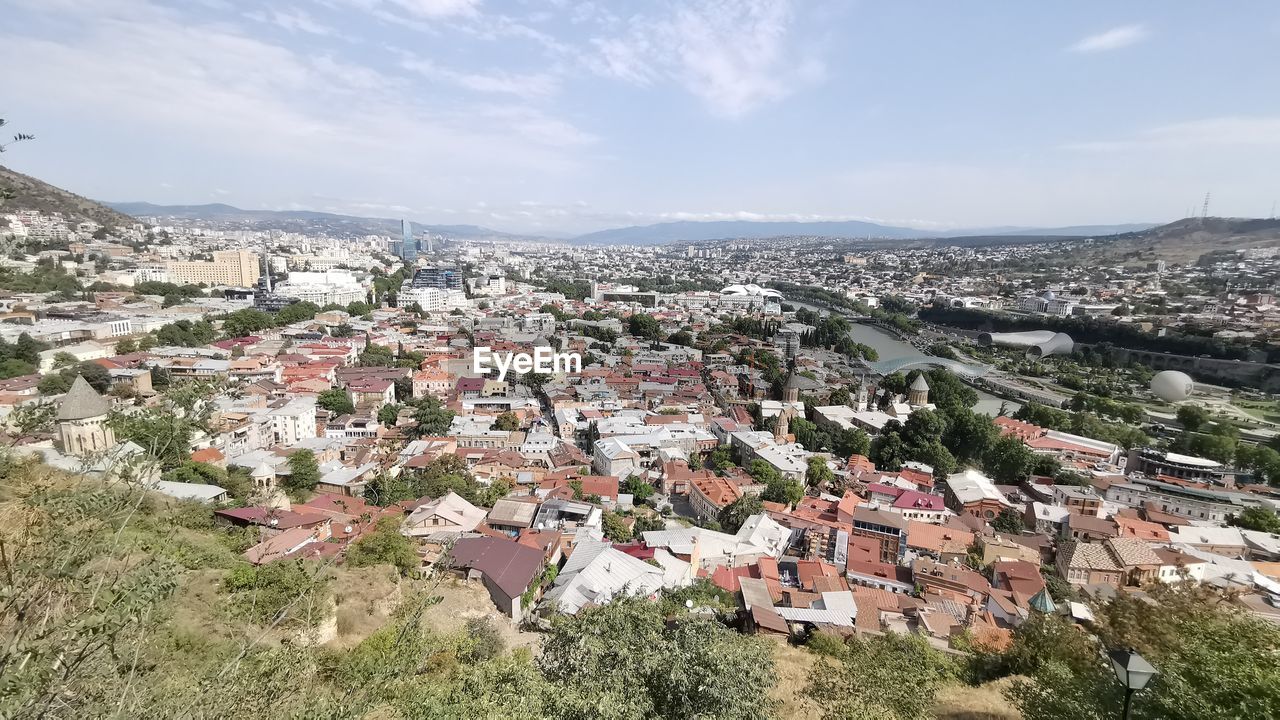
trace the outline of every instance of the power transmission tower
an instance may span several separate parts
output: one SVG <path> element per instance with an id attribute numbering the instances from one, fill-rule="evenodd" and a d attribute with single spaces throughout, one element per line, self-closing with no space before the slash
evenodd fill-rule
<path id="1" fill-rule="evenodd" d="M 1210 194 L 1211 193 L 1207 192 L 1204 199 L 1202 209 L 1202 214 L 1201 216 L 1202 220 L 1207 217 L 1209 207 L 1210 199 Z"/>

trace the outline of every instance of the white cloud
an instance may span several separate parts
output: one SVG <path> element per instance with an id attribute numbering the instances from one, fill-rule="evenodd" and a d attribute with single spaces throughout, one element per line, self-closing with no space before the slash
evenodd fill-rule
<path id="1" fill-rule="evenodd" d="M 1072 52 L 1083 53 L 1091 53 L 1102 52 L 1119 49 L 1130 46 L 1142 41 L 1148 36 L 1148 32 L 1142 24 L 1133 24 L 1117 27 L 1083 38 L 1069 48 Z"/>
<path id="2" fill-rule="evenodd" d="M 549 73 L 517 74 L 499 70 L 482 73 L 463 72 L 443 67 L 428 59 L 405 52 L 402 54 L 401 67 L 431 79 L 442 80 L 466 89 L 483 93 L 506 94 L 524 98 L 540 98 L 555 94 L 559 86 L 559 78 Z"/>
<path id="3" fill-rule="evenodd" d="M 338 33 L 332 28 L 317 21 L 305 11 L 299 8 L 294 7 L 283 9 L 273 9 L 268 12 L 258 11 L 247 13 L 246 17 L 261 22 L 271 23 L 290 32 L 299 33 L 306 33 L 321 36 L 334 36 Z"/>
<path id="4" fill-rule="evenodd" d="M 456 17 L 472 17 L 477 15 L 481 0 L 391 0 L 394 4 L 415 16 L 428 19 L 436 19 Z"/>
<path id="5" fill-rule="evenodd" d="M 592 39 L 595 52 L 586 59 L 597 73 L 645 87 L 664 77 L 674 80 L 703 100 L 714 113 L 734 118 L 793 93 L 797 88 L 820 81 L 825 73 L 824 65 L 816 58 L 795 51 L 791 39 L 794 16 L 790 3 L 779 0 L 701 0 L 672 5 L 668 14 L 660 17 L 634 16 L 625 34 Z"/>
<path id="6" fill-rule="evenodd" d="M 469 194 L 468 182 L 501 190 L 534 173 L 548 180 L 579 170 L 579 157 L 567 150 L 595 142 L 592 135 L 547 112 L 515 103 L 498 108 L 461 99 L 421 98 L 408 76 L 389 73 L 326 55 L 315 56 L 253 37 L 226 23 L 202 24 L 173 11 L 138 4 L 128 15 L 86 13 L 71 20 L 60 14 L 58 30 L 43 38 L 20 35 L 12 24 L 0 30 L 0 66 L 30 66 L 5 88 L 22 96 L 28 113 L 75 114 L 91 107 L 97 123 L 130 135 L 116 144 L 153 141 L 165 150 L 157 155 L 184 158 L 164 167 L 186 177 L 166 177 L 178 187 L 221 187 L 234 191 L 228 200 L 255 204 L 316 191 L 384 193 L 411 207 L 418 193 L 440 193 L 444 202 L 459 203 Z M 107 199 L 145 192 L 144 185 L 128 186 L 112 162 L 84 168 L 85 189 Z M 62 145 L 64 154 L 77 139 L 67 137 Z"/>
<path id="7" fill-rule="evenodd" d="M 1170 124 L 1146 129 L 1129 138 L 1065 144 L 1064 149 L 1085 151 L 1102 152 L 1156 148 L 1164 150 L 1230 146 L 1253 147 L 1280 147 L 1280 116 L 1224 116 Z"/>

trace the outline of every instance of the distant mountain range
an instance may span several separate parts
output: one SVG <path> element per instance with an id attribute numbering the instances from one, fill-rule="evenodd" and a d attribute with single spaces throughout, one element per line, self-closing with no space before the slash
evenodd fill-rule
<path id="1" fill-rule="evenodd" d="M 853 220 L 820 222 L 764 221 L 684 221 L 614 228 L 567 238 L 570 243 L 585 245 L 653 245 L 733 239 L 759 239 L 779 237 L 825 237 L 855 240 L 868 238 L 883 240 L 933 240 L 954 239 L 967 245 L 1001 241 L 997 238 L 1081 237 L 1128 236 L 1155 228 L 1154 224 L 1089 225 L 1049 228 L 1003 226 L 945 231 L 932 231 Z M 97 202 L 0 166 L 0 187 L 14 196 L 6 202 L 6 208 L 59 212 L 69 219 L 94 221 L 110 227 L 130 224 L 143 217 L 189 221 L 205 221 L 228 227 L 298 231 L 322 231 L 337 234 L 362 234 L 399 235 L 401 219 L 356 216 L 312 211 L 247 210 L 220 203 L 192 205 L 161 205 L 145 202 Z M 414 229 L 464 239 L 482 238 L 567 241 L 565 236 L 542 236 L 504 232 L 477 225 L 435 225 L 413 222 Z"/>
<path id="2" fill-rule="evenodd" d="M 155 217 L 159 219 L 194 220 L 239 224 L 265 229 L 297 230 L 306 225 L 318 225 L 336 231 L 360 234 L 376 234 L 399 235 L 401 227 L 401 219 L 356 216 L 310 211 L 247 210 L 220 203 L 193 205 L 160 205 L 144 202 L 107 202 L 108 207 L 135 217 Z M 424 231 L 460 238 L 507 237 L 522 237 L 474 225 L 429 225 L 413 221 L 415 231 Z"/>
<path id="3" fill-rule="evenodd" d="M 789 221 L 680 221 L 641 226 L 634 226 L 598 231 L 573 238 L 572 242 L 580 244 L 619 244 L 646 245 L 742 238 L 751 239 L 787 236 L 830 237 L 834 238 L 919 239 L 988 236 L 1062 237 L 1108 235 L 1145 230 L 1154 227 L 1155 223 L 1077 226 L 1053 228 L 1006 227 L 935 231 L 884 225 L 862 221 L 793 222 Z"/>
<path id="4" fill-rule="evenodd" d="M 631 226 L 604 230 L 568 238 L 571 243 L 589 245 L 651 245 L 739 238 L 752 239 L 787 236 L 809 236 L 841 238 L 918 239 L 983 236 L 1026 236 L 1030 237 L 1106 235 L 1144 230 L 1153 227 L 1153 223 L 1045 228 L 1011 227 L 981 228 L 942 232 L 884 225 L 862 221 L 803 222 L 728 221 L 680 221 L 641 226 Z M 400 219 L 355 216 L 309 211 L 245 210 L 224 204 L 180 205 L 159 205 L 143 202 L 114 202 L 106 204 L 115 210 L 137 217 L 150 217 L 237 223 L 265 228 L 294 229 L 304 223 L 324 225 L 336 230 L 396 235 L 400 228 Z M 553 239 L 547 236 L 503 232 L 476 225 L 431 225 L 415 222 L 415 229 L 463 238 L 498 238 Z"/>

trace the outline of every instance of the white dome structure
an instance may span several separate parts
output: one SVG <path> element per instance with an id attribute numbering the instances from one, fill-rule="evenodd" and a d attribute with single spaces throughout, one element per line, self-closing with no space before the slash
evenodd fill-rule
<path id="1" fill-rule="evenodd" d="M 1174 402 L 1185 400 L 1190 397 L 1194 390 L 1194 382 L 1190 376 L 1183 372 L 1171 370 L 1166 370 L 1158 373 L 1151 380 L 1150 389 L 1157 397 L 1168 402 Z"/>
<path id="2" fill-rule="evenodd" d="M 769 288 L 765 288 L 753 283 L 754 284 L 737 284 L 729 286 L 721 290 L 721 294 L 728 295 L 745 295 L 763 297 L 781 298 L 782 296 L 779 291 Z"/>

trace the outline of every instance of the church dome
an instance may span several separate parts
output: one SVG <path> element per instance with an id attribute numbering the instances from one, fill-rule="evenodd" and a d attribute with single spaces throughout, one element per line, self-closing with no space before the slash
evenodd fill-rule
<path id="1" fill-rule="evenodd" d="M 58 421 L 74 421 L 106 416 L 110 410 L 110 403 L 104 398 L 81 376 L 77 376 L 71 387 L 64 396 L 59 406 L 57 416 Z"/>

